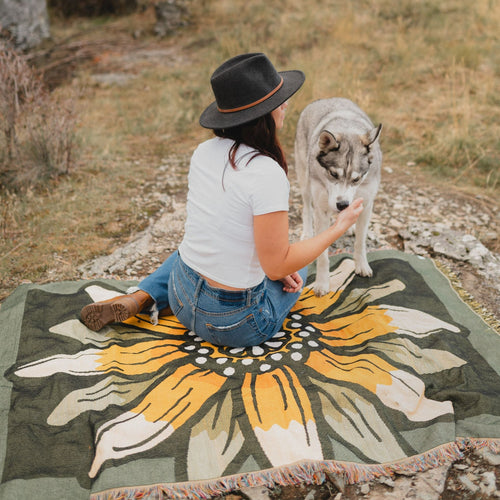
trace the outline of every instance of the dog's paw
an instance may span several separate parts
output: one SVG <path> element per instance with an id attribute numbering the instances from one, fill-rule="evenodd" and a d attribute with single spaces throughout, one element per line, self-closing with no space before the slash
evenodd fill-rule
<path id="1" fill-rule="evenodd" d="M 362 263 L 355 262 L 355 273 L 360 276 L 367 277 L 371 277 L 373 276 L 373 272 L 371 268 L 368 263 L 366 261 Z"/>
<path id="2" fill-rule="evenodd" d="M 317 297 L 321 297 L 329 293 L 329 287 L 327 284 L 326 286 L 321 284 L 315 284 L 313 288 L 314 293 Z"/>

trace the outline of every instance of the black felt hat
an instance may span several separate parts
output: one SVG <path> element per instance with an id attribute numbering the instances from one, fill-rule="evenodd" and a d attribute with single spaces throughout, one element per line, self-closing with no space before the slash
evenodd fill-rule
<path id="1" fill-rule="evenodd" d="M 278 107 L 294 94 L 302 85 L 306 76 L 298 70 L 278 72 L 266 56 L 261 53 L 251 53 L 237 56 L 230 59 L 215 70 L 211 78 L 212 88 L 216 101 L 206 108 L 200 118 L 200 123 L 204 128 L 217 129 L 228 128 L 243 124 L 265 115 Z"/>

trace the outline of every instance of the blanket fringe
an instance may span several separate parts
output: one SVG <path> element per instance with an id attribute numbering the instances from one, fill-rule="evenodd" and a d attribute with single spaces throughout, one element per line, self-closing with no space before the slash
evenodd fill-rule
<path id="1" fill-rule="evenodd" d="M 466 450 L 477 450 L 485 448 L 495 454 L 500 454 L 500 439 L 494 438 L 464 438 L 460 437 L 456 439 L 461 449 Z"/>
<path id="2" fill-rule="evenodd" d="M 466 450 L 486 448 L 495 453 L 500 453 L 500 439 L 458 438 L 455 442 L 445 444 L 424 453 L 394 463 L 374 464 L 360 464 L 349 462 L 325 461 L 306 461 L 253 473 L 238 474 L 217 479 L 170 484 L 159 484 L 108 490 L 92 494 L 90 500 L 158 500 L 166 498 L 204 500 L 245 487 L 263 486 L 272 488 L 278 485 L 321 484 L 331 475 L 341 475 L 348 484 L 367 482 L 382 476 L 417 473 L 462 459 Z"/>

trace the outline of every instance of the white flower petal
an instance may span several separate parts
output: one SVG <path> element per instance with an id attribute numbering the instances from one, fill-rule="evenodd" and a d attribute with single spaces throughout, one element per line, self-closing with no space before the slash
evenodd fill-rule
<path id="1" fill-rule="evenodd" d="M 337 293 L 345 289 L 355 276 L 354 269 L 355 267 L 353 259 L 344 259 L 330 274 L 329 278 L 329 282 L 330 292 Z"/>
<path id="2" fill-rule="evenodd" d="M 52 411 L 47 420 L 47 424 L 57 426 L 64 425 L 79 415 L 87 411 L 101 411 L 112 405 L 122 406 L 132 401 L 139 396 L 147 391 L 150 386 L 156 379 L 156 377 L 145 382 L 132 382 L 115 376 L 111 376 L 90 387 L 73 391 L 63 398 L 56 408 Z"/>
<path id="3" fill-rule="evenodd" d="M 124 342 L 131 340 L 139 341 L 143 339 L 157 339 L 158 337 L 145 330 L 130 332 L 119 332 L 108 326 L 102 329 L 98 333 L 89 329 L 77 319 L 72 319 L 54 326 L 48 330 L 52 333 L 77 340 L 83 344 L 92 344 L 100 347 L 104 347 L 117 340 Z"/>
<path id="4" fill-rule="evenodd" d="M 31 377 L 36 378 L 47 377 L 57 373 L 67 373 L 72 375 L 91 376 L 99 374 L 98 369 L 100 365 L 101 351 L 98 349 L 89 349 L 73 355 L 57 355 L 41 359 L 19 367 L 14 373 L 20 377 Z"/>
<path id="5" fill-rule="evenodd" d="M 376 286 L 372 286 L 368 288 L 358 288 L 351 290 L 349 294 L 338 307 L 335 308 L 331 315 L 343 315 L 349 313 L 353 314 L 360 311 L 366 305 L 370 304 L 387 296 L 404 290 L 406 287 L 400 280 L 392 280 L 390 281 Z"/>
<path id="6" fill-rule="evenodd" d="M 105 461 L 112 459 L 120 459 L 152 448 L 167 438 L 174 432 L 175 428 L 168 422 L 161 420 L 154 422 L 149 421 L 140 413 L 126 412 L 114 419 L 108 422 L 98 430 L 98 438 L 95 456 L 89 472 L 89 477 L 94 478 L 97 474 Z"/>
<path id="7" fill-rule="evenodd" d="M 237 422 L 232 426 L 232 402 L 229 392 L 225 398 L 220 409 L 215 405 L 205 414 L 201 421 L 192 427 L 187 458 L 188 479 L 197 480 L 223 476 L 225 470 L 240 450 L 244 442 L 244 438 Z"/>
<path id="8" fill-rule="evenodd" d="M 392 433 L 378 413 L 375 407 L 358 393 L 340 385 L 313 380 L 314 383 L 325 391 L 319 393 L 324 417 L 332 429 L 341 437 L 348 436 L 349 443 L 360 450 L 362 454 L 377 462 L 381 463 L 395 460 L 406 456 Z M 334 452 L 337 457 L 334 443 Z"/>
<path id="9" fill-rule="evenodd" d="M 279 466 L 309 459 L 314 460 L 322 460 L 323 456 L 315 422 L 310 420 L 304 425 L 296 421 L 291 421 L 288 427 L 284 428 L 276 424 L 267 430 L 258 427 L 254 428 L 254 432 L 264 451 L 273 466 Z"/>
<path id="10" fill-rule="evenodd" d="M 397 333 L 418 337 L 424 337 L 442 330 L 447 330 L 456 333 L 460 332 L 459 328 L 422 311 L 390 305 L 381 305 L 380 308 L 387 310 L 386 315 L 392 318 L 390 325 L 398 327 Z"/>
<path id="11" fill-rule="evenodd" d="M 85 288 L 86 293 L 91 297 L 94 302 L 104 301 L 118 296 L 125 295 L 124 293 L 107 289 L 98 285 L 92 285 Z"/>
<path id="12" fill-rule="evenodd" d="M 410 339 L 400 337 L 395 339 L 390 339 L 382 342 L 370 341 L 370 348 L 374 348 L 382 352 L 390 359 L 412 367 L 418 374 L 429 374 L 464 365 L 466 361 L 447 351 L 436 349 L 423 349 L 413 343 Z"/>
<path id="13" fill-rule="evenodd" d="M 431 420 L 441 415 L 454 413 L 451 401 L 438 401 L 427 399 L 424 394 L 425 390 L 425 385 L 420 379 L 408 373 L 401 370 L 390 371 L 392 379 L 392 385 L 386 385 L 378 384 L 376 388 L 376 393 L 380 400 L 387 406 L 405 414 L 409 420 L 414 421 L 423 422 Z"/>

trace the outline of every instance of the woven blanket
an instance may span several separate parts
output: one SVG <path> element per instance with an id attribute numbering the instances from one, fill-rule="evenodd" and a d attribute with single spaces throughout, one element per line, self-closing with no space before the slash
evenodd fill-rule
<path id="1" fill-rule="evenodd" d="M 332 257 L 329 294 L 318 299 L 307 286 L 277 336 L 256 348 L 228 348 L 211 345 L 180 325 L 173 316 L 161 318 L 155 327 L 142 314 L 96 333 L 87 329 L 77 318 L 83 305 L 122 293 L 133 283 L 116 280 L 63 282 L 41 285 L 21 285 L 0 308 L 1 368 L 0 499 L 105 499 L 206 498 L 245 486 L 322 482 L 328 474 L 342 474 L 350 484 L 397 472 L 423 470 L 462 456 L 467 447 L 500 448 L 500 336 L 466 305 L 430 260 L 394 251 L 380 251 L 368 255 L 375 275 L 370 279 L 355 276 L 350 255 Z"/>

